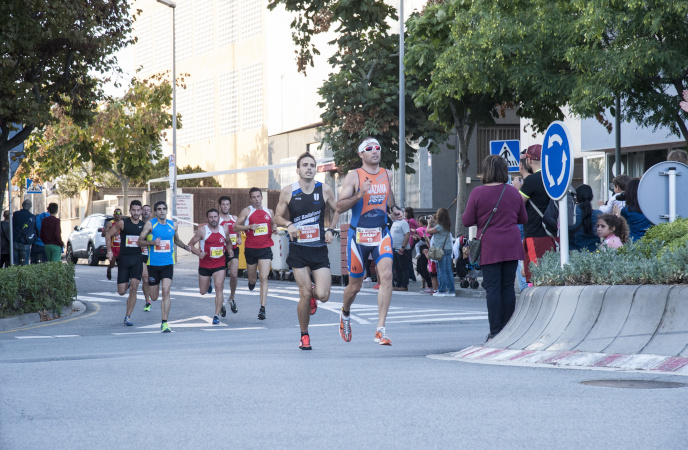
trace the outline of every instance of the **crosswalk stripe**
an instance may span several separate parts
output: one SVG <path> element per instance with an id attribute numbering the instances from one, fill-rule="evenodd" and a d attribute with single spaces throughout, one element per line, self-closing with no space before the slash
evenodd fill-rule
<path id="1" fill-rule="evenodd" d="M 401 320 L 387 320 L 386 323 L 410 323 L 427 322 L 450 321 L 456 321 L 479 320 L 487 320 L 488 316 L 477 316 L 473 317 L 464 317 L 442 318 L 421 319 Z"/>
<path id="2" fill-rule="evenodd" d="M 387 315 L 396 314 L 419 313 L 428 312 L 443 312 L 448 310 L 436 309 L 430 309 L 428 310 L 412 310 L 402 311 L 398 310 L 396 311 L 389 311 Z M 375 312 L 373 313 L 360 313 L 359 315 L 367 316 L 368 315 L 375 315 L 379 313 Z"/>
<path id="3" fill-rule="evenodd" d="M 77 300 L 89 301 L 89 302 L 110 303 L 114 303 L 122 301 L 119 299 L 109 299 L 97 297 L 78 295 Z"/>

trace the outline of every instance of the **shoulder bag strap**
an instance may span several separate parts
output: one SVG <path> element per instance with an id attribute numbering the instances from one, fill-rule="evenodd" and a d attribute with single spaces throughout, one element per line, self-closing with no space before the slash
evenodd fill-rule
<path id="1" fill-rule="evenodd" d="M 491 214 L 482 230 L 480 237 L 478 240 L 481 240 L 487 227 L 488 227 L 490 221 L 496 211 L 498 206 L 500 202 L 506 187 L 506 183 L 503 189 L 498 200 L 498 201 L 493 209 Z"/>

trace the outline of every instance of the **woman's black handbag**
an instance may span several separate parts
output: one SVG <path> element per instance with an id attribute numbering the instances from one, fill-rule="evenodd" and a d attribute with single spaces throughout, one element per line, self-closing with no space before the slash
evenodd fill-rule
<path id="1" fill-rule="evenodd" d="M 506 184 L 505 184 L 497 203 L 493 209 L 491 214 L 482 230 L 480 237 L 472 239 L 469 243 L 469 259 L 472 264 L 480 265 L 481 247 L 481 240 L 488 226 L 491 219 L 496 211 L 504 192 L 506 188 Z"/>

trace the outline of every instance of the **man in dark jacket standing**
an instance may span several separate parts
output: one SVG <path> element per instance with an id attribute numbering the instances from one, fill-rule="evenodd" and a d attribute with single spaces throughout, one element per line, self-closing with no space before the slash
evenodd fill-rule
<path id="1" fill-rule="evenodd" d="M 14 257 L 14 265 L 28 265 L 32 244 L 35 240 L 36 236 L 35 217 L 30 211 L 32 207 L 32 201 L 27 199 L 22 202 L 22 209 L 13 213 L 12 219 L 13 223 Z"/>
<path id="2" fill-rule="evenodd" d="M 0 268 L 9 267 L 10 265 L 10 244 L 9 240 L 10 238 L 9 215 L 9 211 L 5 210 L 3 213 L 3 218 L 1 223 L 0 234 L 0 252 L 1 256 L 0 263 Z"/>

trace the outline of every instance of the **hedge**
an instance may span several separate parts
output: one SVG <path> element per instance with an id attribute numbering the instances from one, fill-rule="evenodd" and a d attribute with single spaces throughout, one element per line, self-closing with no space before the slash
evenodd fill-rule
<path id="1" fill-rule="evenodd" d="M 67 264 L 59 262 L 51 262 L 32 265 L 16 266 L 0 269 L 0 317 L 7 317 L 46 310 L 50 311 L 54 314 L 61 314 L 63 307 L 70 305 L 76 299 L 77 291 L 74 278 L 75 268 L 73 264 Z"/>
<path id="2" fill-rule="evenodd" d="M 599 249 L 595 252 L 571 252 L 568 264 L 561 268 L 559 253 L 548 252 L 538 260 L 537 267 L 531 262 L 532 282 L 537 286 L 587 285 L 593 284 L 629 285 L 644 284 L 688 284 L 688 240 L 685 235 L 688 231 L 688 221 L 684 219 L 669 223 L 658 224 L 650 228 L 644 237 L 637 242 L 629 243 L 618 249 Z"/>

